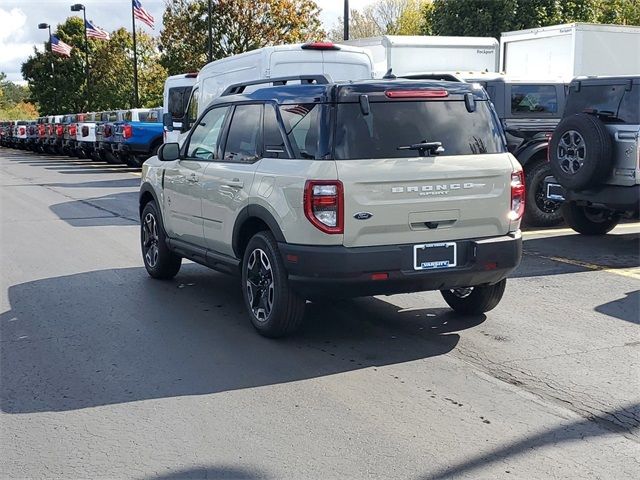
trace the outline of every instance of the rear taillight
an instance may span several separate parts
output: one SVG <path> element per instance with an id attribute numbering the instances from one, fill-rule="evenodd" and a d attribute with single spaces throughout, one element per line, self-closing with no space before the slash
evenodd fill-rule
<path id="1" fill-rule="evenodd" d="M 63 136 L 64 132 L 64 129 L 62 125 L 57 125 L 56 128 L 56 132 L 57 136 Z"/>
<path id="2" fill-rule="evenodd" d="M 19 130 L 19 135 L 23 135 L 27 132 L 26 131 L 24 127 L 20 127 Z"/>
<path id="3" fill-rule="evenodd" d="M 69 132 L 70 136 L 74 136 L 75 137 L 77 132 L 77 128 L 75 124 L 69 126 Z"/>
<path id="4" fill-rule="evenodd" d="M 305 215 L 312 224 L 321 231 L 328 234 L 342 234 L 344 231 L 344 199 L 343 186 L 341 182 L 333 180 L 329 181 L 314 181 L 306 181 L 304 195 L 304 207 Z"/>
<path id="5" fill-rule="evenodd" d="M 128 139 L 132 137 L 132 126 L 130 125 L 125 125 L 123 126 L 122 135 L 124 139 Z"/>
<path id="6" fill-rule="evenodd" d="M 511 208 L 508 216 L 509 220 L 514 221 L 520 220 L 524 214 L 525 204 L 525 187 L 523 170 L 518 172 L 512 173 L 510 186 L 511 190 Z"/>

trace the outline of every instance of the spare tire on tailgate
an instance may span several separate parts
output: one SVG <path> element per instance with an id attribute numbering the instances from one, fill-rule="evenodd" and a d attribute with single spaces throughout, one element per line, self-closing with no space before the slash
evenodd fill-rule
<path id="1" fill-rule="evenodd" d="M 578 190 L 592 187 L 603 181 L 609 176 L 612 165 L 612 144 L 611 139 L 603 123 L 593 115 L 582 113 L 564 118 L 555 129 L 550 145 L 550 161 L 551 171 L 560 184 L 569 189 Z"/>

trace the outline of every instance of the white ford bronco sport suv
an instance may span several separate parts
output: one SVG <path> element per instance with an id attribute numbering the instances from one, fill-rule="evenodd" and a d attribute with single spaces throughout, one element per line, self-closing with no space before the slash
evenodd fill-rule
<path id="1" fill-rule="evenodd" d="M 246 307 L 254 327 L 264 336 L 277 337 L 291 332 L 301 323 L 306 299 L 364 296 L 439 289 L 451 308 L 464 314 L 479 314 L 495 308 L 504 293 L 507 275 L 520 263 L 522 248 L 520 225 L 525 197 L 522 167 L 506 149 L 503 131 L 483 88 L 459 82 L 396 80 L 374 80 L 334 83 L 324 75 L 272 79 L 232 85 L 199 116 L 183 145 L 166 143 L 143 165 L 140 201 L 142 258 L 150 276 L 168 280 L 179 272 L 182 257 L 240 277 Z"/>

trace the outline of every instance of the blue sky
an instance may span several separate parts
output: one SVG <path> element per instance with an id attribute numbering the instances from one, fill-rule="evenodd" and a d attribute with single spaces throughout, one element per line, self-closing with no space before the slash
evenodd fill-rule
<path id="1" fill-rule="evenodd" d="M 0 0 L 0 71 L 5 72 L 11 81 L 22 81 L 20 70 L 21 65 L 33 51 L 33 47 L 43 48 L 43 42 L 47 40 L 46 30 L 37 30 L 38 23 L 48 23 L 54 26 L 62 22 L 73 13 L 69 10 L 72 4 L 80 2 L 86 6 L 87 17 L 106 30 L 111 31 L 123 26 L 131 29 L 130 0 Z M 330 28 L 343 13 L 343 0 L 315 0 L 322 10 L 321 17 L 325 29 Z M 161 29 L 161 22 L 166 0 L 141 0 L 142 4 L 154 17 L 158 24 L 153 31 L 145 25 L 138 22 L 138 28 L 142 28 L 157 35 Z M 375 0 L 350 0 L 350 7 L 360 9 Z"/>

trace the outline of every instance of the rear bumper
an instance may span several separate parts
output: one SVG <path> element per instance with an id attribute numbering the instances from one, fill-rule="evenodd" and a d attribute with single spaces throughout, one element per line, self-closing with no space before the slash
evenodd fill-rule
<path id="1" fill-rule="evenodd" d="M 318 295 L 322 296 L 351 297 L 413 292 L 493 284 L 507 277 L 519 265 L 522 254 L 522 239 L 520 232 L 486 239 L 464 240 L 458 242 L 458 268 L 417 271 L 413 269 L 413 244 L 351 248 L 340 246 L 307 246 L 278 243 L 293 288 L 308 296 Z M 388 273 L 388 278 L 384 280 L 372 280 L 373 273 Z"/>
<path id="2" fill-rule="evenodd" d="M 572 201 L 585 205 L 591 205 L 621 212 L 633 212 L 637 213 L 640 207 L 640 185 L 626 186 L 602 185 L 597 188 L 579 191 L 574 191 L 565 189 L 555 181 L 554 177 L 545 177 L 545 193 L 546 197 L 555 201 L 561 200 Z"/>
<path id="3" fill-rule="evenodd" d="M 150 148 L 148 144 L 123 143 L 116 143 L 117 147 L 114 146 L 114 150 L 116 150 L 120 153 L 131 154 L 137 155 L 138 154 L 145 154 L 149 153 Z"/>

